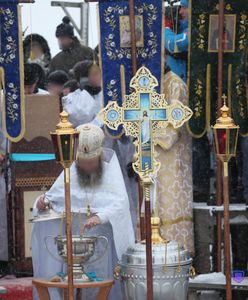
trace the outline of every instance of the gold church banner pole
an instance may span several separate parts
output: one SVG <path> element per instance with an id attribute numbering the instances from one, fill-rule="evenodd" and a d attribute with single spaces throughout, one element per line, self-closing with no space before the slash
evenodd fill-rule
<path id="1" fill-rule="evenodd" d="M 68 120 L 68 113 L 63 111 L 60 115 L 61 122 L 56 126 L 56 131 L 53 133 L 51 133 L 51 136 L 54 147 L 57 162 L 58 162 L 63 166 L 64 170 L 65 199 L 66 219 L 66 236 L 67 258 L 68 289 L 68 300 L 74 300 L 73 274 L 73 263 L 72 240 L 72 221 L 71 210 L 70 187 L 70 168 L 72 164 L 76 157 L 76 150 L 78 142 L 79 132 L 73 129 L 72 124 Z"/>
<path id="2" fill-rule="evenodd" d="M 130 22 L 131 40 L 131 51 L 132 69 L 132 74 L 133 76 L 136 74 L 137 70 L 137 62 L 136 43 L 136 38 L 135 19 L 135 13 L 134 0 L 129 0 L 129 18 Z"/>
<path id="3" fill-rule="evenodd" d="M 151 220 L 150 189 L 151 183 L 144 183 L 143 192 L 142 194 L 142 188 L 140 188 L 141 183 L 139 179 L 138 183 L 139 187 L 139 201 L 142 201 L 143 195 L 145 193 L 145 225 L 146 247 L 146 260 L 147 282 L 147 300 L 153 300 L 153 279 L 152 258 L 152 251 L 151 228 Z M 135 19 L 135 15 L 134 0 L 129 0 L 129 18 L 130 22 L 131 40 L 131 51 L 132 69 L 132 73 L 134 77 L 137 70 L 137 64 L 136 41 L 136 36 Z"/>
<path id="4" fill-rule="evenodd" d="M 151 182 L 148 174 L 145 175 L 148 176 L 142 179 L 143 185 L 143 189 L 145 197 L 145 222 L 146 252 L 146 261 L 147 281 L 147 300 L 152 300 L 153 298 L 153 278 L 152 257 L 152 242 L 151 221 L 151 207 L 150 194 Z M 145 172 L 148 172 L 148 167 L 146 164 L 145 170 L 146 168 Z"/>
<path id="5" fill-rule="evenodd" d="M 218 97 L 217 102 L 218 116 L 220 116 L 220 110 L 222 106 L 223 82 L 223 45 L 224 23 L 224 0 L 219 0 L 219 23 L 218 52 Z M 216 217 L 217 237 L 217 255 L 216 253 L 217 262 L 216 271 L 221 273 L 221 252 L 222 232 L 221 217 L 221 213 L 217 213 Z M 216 205 L 221 206 L 223 202 L 222 199 L 222 166 L 220 161 L 218 159 L 217 163 L 216 178 Z"/>

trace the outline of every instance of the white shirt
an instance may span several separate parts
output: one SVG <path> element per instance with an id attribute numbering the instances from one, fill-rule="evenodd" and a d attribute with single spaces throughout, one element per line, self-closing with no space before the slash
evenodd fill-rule
<path id="1" fill-rule="evenodd" d="M 90 95 L 86 90 L 77 89 L 77 90 L 62 98 L 62 102 L 63 108 L 69 115 L 69 120 L 75 128 L 82 124 L 91 123 L 91 122 L 95 125 L 101 126 L 100 122 L 97 120 L 97 116 L 98 112 L 102 109 L 102 92 L 94 96 Z"/>
<path id="2" fill-rule="evenodd" d="M 36 95 L 49 95 L 49 92 L 43 89 L 38 88 L 38 93 L 37 91 Z"/>

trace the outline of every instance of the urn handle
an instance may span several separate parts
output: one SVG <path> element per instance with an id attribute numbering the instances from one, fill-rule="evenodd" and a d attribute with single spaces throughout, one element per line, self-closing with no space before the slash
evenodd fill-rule
<path id="1" fill-rule="evenodd" d="M 191 279 L 194 279 L 196 276 L 196 272 L 194 267 L 192 265 L 190 268 L 189 275 Z"/>
<path id="2" fill-rule="evenodd" d="M 103 236 L 98 236 L 97 238 L 97 242 L 101 239 L 105 240 L 106 244 L 106 245 L 102 254 L 101 254 L 93 260 L 91 260 L 88 262 L 93 263 L 101 259 L 106 253 L 108 248 L 108 244 L 109 242 L 107 237 Z"/>
<path id="3" fill-rule="evenodd" d="M 114 274 L 114 279 L 117 280 L 119 280 L 121 276 L 121 267 L 122 266 L 118 265 L 114 268 L 114 272 L 113 276 Z"/>
<path id="4" fill-rule="evenodd" d="M 48 237 L 47 235 L 44 239 L 44 241 L 45 247 L 50 256 L 54 259 L 59 262 L 62 262 L 63 264 L 63 259 L 60 259 L 55 256 L 49 249 L 48 244 L 47 246 L 47 242 L 49 239 L 53 239 L 56 245 L 57 239 L 57 237 L 54 237 L 50 235 Z"/>

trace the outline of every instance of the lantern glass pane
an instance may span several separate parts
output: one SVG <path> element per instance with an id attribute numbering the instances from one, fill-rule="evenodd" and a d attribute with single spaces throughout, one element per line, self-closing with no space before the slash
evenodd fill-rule
<path id="1" fill-rule="evenodd" d="M 57 134 L 51 134 L 51 137 L 52 141 L 55 154 L 56 160 L 59 161 L 61 160 L 59 148 L 58 143 Z"/>
<path id="2" fill-rule="evenodd" d="M 74 155 L 73 159 L 75 162 L 76 158 L 77 151 L 79 140 L 79 133 L 75 133 L 74 136 L 73 151 L 73 155 Z"/>
<path id="3" fill-rule="evenodd" d="M 213 142 L 215 154 L 219 153 L 218 152 L 217 136 L 217 134 L 216 130 L 213 130 L 214 137 L 214 141 Z"/>
<path id="4" fill-rule="evenodd" d="M 235 155 L 236 153 L 236 145 L 238 130 L 237 128 L 228 129 L 230 130 L 230 134 L 229 132 L 230 136 L 229 147 L 230 154 Z"/>
<path id="5" fill-rule="evenodd" d="M 227 134 L 226 129 L 218 129 L 216 130 L 217 134 L 218 143 L 219 149 L 219 153 L 217 153 L 223 155 L 227 153 Z"/>
<path id="6" fill-rule="evenodd" d="M 61 145 L 62 151 L 63 161 L 70 161 L 72 156 L 71 154 L 72 149 L 71 144 L 71 139 L 72 135 L 68 134 L 62 134 L 64 135 L 60 135 Z"/>

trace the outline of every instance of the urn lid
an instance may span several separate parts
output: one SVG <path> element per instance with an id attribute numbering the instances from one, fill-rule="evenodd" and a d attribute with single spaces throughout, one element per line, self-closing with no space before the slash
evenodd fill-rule
<path id="1" fill-rule="evenodd" d="M 189 264 L 191 260 L 189 253 L 185 248 L 180 246 L 176 241 L 171 241 L 167 243 L 156 244 L 152 246 L 152 260 L 154 265 L 160 265 L 175 266 Z M 146 245 L 143 243 L 138 243 L 133 246 L 129 247 L 125 253 L 122 256 L 121 265 L 146 265 Z"/>

